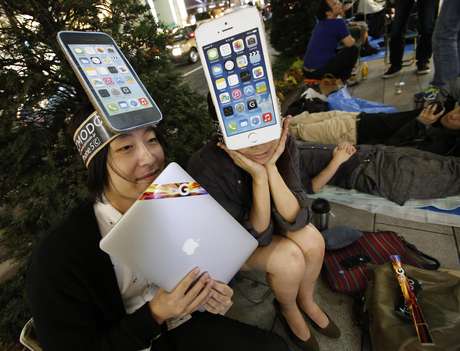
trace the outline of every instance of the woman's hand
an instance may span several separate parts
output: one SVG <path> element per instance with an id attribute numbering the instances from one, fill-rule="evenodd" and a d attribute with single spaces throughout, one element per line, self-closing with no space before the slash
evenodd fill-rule
<path id="1" fill-rule="evenodd" d="M 347 161 L 356 151 L 356 150 L 355 146 L 348 142 L 342 142 L 334 148 L 333 153 L 333 160 L 337 162 L 339 165 Z"/>
<path id="2" fill-rule="evenodd" d="M 445 110 L 444 107 L 437 115 L 435 112 L 437 107 L 437 103 L 432 103 L 424 108 L 421 112 L 417 119 L 422 123 L 426 125 L 430 125 L 434 123 L 444 114 Z"/>
<path id="3" fill-rule="evenodd" d="M 266 179 L 267 176 L 266 171 L 264 166 L 256 162 L 249 159 L 239 152 L 237 151 L 228 149 L 224 144 L 218 142 L 217 146 L 224 150 L 230 157 L 236 165 L 244 170 L 252 176 L 253 180 Z"/>
<path id="4" fill-rule="evenodd" d="M 212 290 L 210 299 L 205 303 L 203 307 L 210 313 L 219 314 L 223 315 L 229 310 L 233 303 L 231 299 L 233 295 L 233 290 L 227 285 L 221 282 L 215 281 L 214 285 Z"/>
<path id="5" fill-rule="evenodd" d="M 161 324 L 165 321 L 171 318 L 180 318 L 197 310 L 201 305 L 205 305 L 210 298 L 215 283 L 210 277 L 208 273 L 204 273 L 197 281 L 199 274 L 199 269 L 195 268 L 184 277 L 180 283 L 176 286 L 174 290 L 168 293 L 164 289 L 159 288 L 154 297 L 149 303 L 150 309 L 153 316 L 157 323 Z"/>
<path id="6" fill-rule="evenodd" d="M 287 116 L 287 117 L 283 119 L 283 127 L 281 135 L 274 153 L 270 159 L 269 159 L 265 165 L 267 167 L 274 166 L 278 160 L 279 158 L 283 153 L 285 149 L 285 146 L 288 134 L 290 119 L 291 116 Z"/>

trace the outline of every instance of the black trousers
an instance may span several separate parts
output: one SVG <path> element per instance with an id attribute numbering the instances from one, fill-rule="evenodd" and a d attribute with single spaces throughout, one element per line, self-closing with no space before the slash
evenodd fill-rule
<path id="1" fill-rule="evenodd" d="M 362 113 L 358 116 L 357 125 L 357 144 L 387 144 L 387 141 L 402 127 L 407 123 L 415 119 L 420 114 L 421 110 L 411 110 L 411 111 L 392 113 Z"/>
<path id="2" fill-rule="evenodd" d="M 417 65 L 423 65 L 428 63 L 432 54 L 432 37 L 439 7 L 439 0 L 417 0 L 417 19 L 418 41 L 416 52 Z M 404 39 L 410 14 L 416 0 L 396 0 L 395 17 L 391 27 L 390 50 L 390 62 L 392 66 L 401 67 L 404 53 L 405 40 Z"/>
<path id="3" fill-rule="evenodd" d="M 180 351 L 184 350 L 217 351 L 254 351 L 258 350 L 271 351 L 290 351 L 284 340 L 279 336 L 275 334 L 219 315 L 215 315 L 207 312 L 198 312 L 193 314 L 193 318 L 180 326 L 168 332 L 157 340 L 152 344 L 151 351 Z"/>
<path id="4" fill-rule="evenodd" d="M 352 70 L 356 63 L 359 55 L 359 49 L 355 46 L 350 46 L 352 47 L 347 47 L 340 50 L 335 57 L 330 60 L 326 65 L 321 68 L 311 72 L 304 70 L 304 74 L 306 78 L 319 79 L 323 78 L 326 74 L 330 74 L 337 78 L 341 78 L 344 82 L 350 78 Z"/>

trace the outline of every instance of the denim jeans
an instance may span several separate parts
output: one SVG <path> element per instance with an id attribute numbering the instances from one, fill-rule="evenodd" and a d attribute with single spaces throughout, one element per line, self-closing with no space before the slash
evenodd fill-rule
<path id="1" fill-rule="evenodd" d="M 428 63 L 432 54 L 432 35 L 434 30 L 439 4 L 439 0 L 418 0 L 416 4 L 418 17 L 417 21 L 418 35 L 418 43 L 416 51 L 416 55 L 417 65 L 420 66 Z M 405 40 L 404 39 L 410 14 L 416 0 L 396 0 L 395 17 L 392 26 L 390 44 L 390 61 L 392 66 L 401 67 L 404 53 Z"/>
<path id="2" fill-rule="evenodd" d="M 454 97 L 460 88 L 456 87 L 457 78 L 460 74 L 460 0 L 444 0 L 442 6 L 435 28 L 433 36 L 433 56 L 435 68 L 435 72 L 432 85 L 442 88 L 447 88 Z M 455 97 L 458 101 L 459 96 Z"/>

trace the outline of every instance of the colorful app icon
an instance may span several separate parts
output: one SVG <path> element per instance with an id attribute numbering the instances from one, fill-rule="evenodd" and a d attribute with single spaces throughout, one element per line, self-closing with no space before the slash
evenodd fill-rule
<path id="1" fill-rule="evenodd" d="M 265 93 L 267 90 L 267 86 L 265 81 L 260 82 L 256 83 L 256 92 L 259 94 Z"/>
<path id="2" fill-rule="evenodd" d="M 92 79 L 91 81 L 93 85 L 97 87 L 99 86 L 103 86 L 104 84 L 104 83 L 101 79 L 97 78 L 96 79 Z"/>
<path id="3" fill-rule="evenodd" d="M 257 46 L 258 41 L 257 40 L 257 36 L 255 34 L 251 34 L 253 35 L 250 35 L 245 38 L 246 44 L 249 48 L 252 47 Z"/>
<path id="4" fill-rule="evenodd" d="M 262 120 L 266 123 L 268 123 L 272 121 L 272 114 L 270 113 L 264 113 L 262 116 Z"/>
<path id="5" fill-rule="evenodd" d="M 119 101 L 118 103 L 121 109 L 127 109 L 129 106 L 127 102 L 125 101 Z"/>
<path id="6" fill-rule="evenodd" d="M 251 99 L 247 101 L 247 104 L 248 110 L 252 110 L 257 108 L 257 103 L 255 99 Z"/>
<path id="7" fill-rule="evenodd" d="M 235 121 L 232 121 L 227 124 L 229 130 L 232 131 L 236 131 L 237 129 L 237 125 Z"/>
<path id="8" fill-rule="evenodd" d="M 117 68 L 120 73 L 128 73 L 129 70 L 128 69 L 126 66 L 118 66 Z"/>
<path id="9" fill-rule="evenodd" d="M 239 103 L 235 105 L 235 111 L 238 113 L 243 113 L 245 110 L 245 104 L 243 103 Z"/>
<path id="10" fill-rule="evenodd" d="M 104 48 L 100 47 L 97 47 L 96 50 L 97 52 L 102 54 L 103 53 L 105 52 Z"/>
<path id="11" fill-rule="evenodd" d="M 123 94 L 130 94 L 131 92 L 131 90 L 127 87 L 121 87 L 121 92 L 122 90 Z"/>
<path id="12" fill-rule="evenodd" d="M 125 80 L 121 77 L 116 77 L 115 79 L 116 83 L 120 85 L 125 83 Z"/>
<path id="13" fill-rule="evenodd" d="M 248 86 L 244 86 L 244 94 L 247 96 L 251 96 L 255 94 L 255 90 L 253 86 L 251 85 L 246 85 Z"/>
<path id="14" fill-rule="evenodd" d="M 118 71 L 116 68 L 117 67 L 112 66 L 111 66 L 107 67 L 107 68 L 109 72 L 114 74 L 119 72 Z"/>
<path id="15" fill-rule="evenodd" d="M 82 58 L 79 58 L 80 63 L 83 64 L 89 64 L 90 62 L 90 60 L 89 59 L 85 57 L 80 57 Z"/>
<path id="16" fill-rule="evenodd" d="M 74 52 L 77 54 L 83 54 L 84 52 L 82 48 L 76 47 L 75 49 L 74 47 Z"/>
<path id="17" fill-rule="evenodd" d="M 258 116 L 255 116 L 251 117 L 251 125 L 254 126 L 258 126 L 260 123 L 260 117 Z"/>
<path id="18" fill-rule="evenodd" d="M 224 78 L 219 78 L 221 79 L 217 79 L 215 82 L 217 89 L 220 90 L 225 89 L 227 86 L 226 79 Z"/>
<path id="19" fill-rule="evenodd" d="M 251 80 L 251 77 L 249 72 L 245 70 L 243 71 L 241 71 L 239 75 L 240 75 L 240 78 L 242 82 L 247 82 Z"/>
<path id="20" fill-rule="evenodd" d="M 129 84 L 134 84 L 135 82 L 134 78 L 131 76 L 127 76 L 126 79 L 126 83 Z"/>
<path id="21" fill-rule="evenodd" d="M 249 61 L 253 64 L 259 63 L 261 60 L 260 52 L 258 50 L 254 50 L 256 51 L 250 52 L 249 57 Z"/>
<path id="22" fill-rule="evenodd" d="M 102 79 L 105 84 L 108 85 L 113 85 L 114 83 L 111 77 L 103 77 Z"/>
<path id="23" fill-rule="evenodd" d="M 252 69 L 252 73 L 255 80 L 256 79 L 260 78 L 264 76 L 264 71 L 262 66 L 259 66 Z"/>
<path id="24" fill-rule="evenodd" d="M 110 48 L 107 49 L 108 53 L 114 53 L 115 52 L 114 49 Z"/>
<path id="25" fill-rule="evenodd" d="M 237 76 L 237 74 L 233 74 L 228 76 L 228 82 L 229 86 L 234 86 L 239 84 L 238 74 Z"/>
<path id="26" fill-rule="evenodd" d="M 223 73 L 223 69 L 221 64 L 216 64 L 211 67 L 212 74 L 215 76 L 221 75 Z"/>
<path id="27" fill-rule="evenodd" d="M 220 54 L 224 57 L 230 55 L 232 52 L 231 47 L 229 43 L 225 44 L 224 44 L 219 47 Z"/>
<path id="28" fill-rule="evenodd" d="M 119 109 L 116 103 L 109 103 L 107 106 L 108 110 L 112 112 L 117 112 Z"/>
<path id="29" fill-rule="evenodd" d="M 209 60 L 211 61 L 215 60 L 219 58 L 218 50 L 216 48 L 212 48 L 208 50 L 207 51 L 207 55 Z"/>
<path id="30" fill-rule="evenodd" d="M 224 116 L 228 117 L 229 116 L 233 115 L 233 110 L 232 106 L 226 106 L 228 107 L 224 107 L 223 110 Z"/>
<path id="31" fill-rule="evenodd" d="M 236 53 L 240 52 L 244 50 L 244 43 L 242 39 L 239 39 L 232 42 L 233 49 Z"/>
<path id="32" fill-rule="evenodd" d="M 91 56 L 91 61 L 95 64 L 101 64 L 102 62 L 99 57 L 93 56 L 92 58 Z"/>
<path id="33" fill-rule="evenodd" d="M 84 70 L 87 76 L 96 76 L 98 75 L 96 69 L 92 67 L 88 67 L 90 68 L 84 68 Z"/>
<path id="34" fill-rule="evenodd" d="M 247 127 L 248 125 L 248 120 L 246 119 L 242 119 L 244 120 L 240 120 L 239 123 L 240 127 L 243 128 Z"/>
<path id="35" fill-rule="evenodd" d="M 248 60 L 246 55 L 241 55 L 236 58 L 237 65 L 239 68 L 243 68 L 247 66 L 248 64 Z"/>
<path id="36" fill-rule="evenodd" d="M 104 57 L 103 59 L 102 57 L 102 62 L 105 64 L 110 64 L 112 63 L 112 59 L 109 57 Z"/>
<path id="37" fill-rule="evenodd" d="M 129 103 L 132 107 L 136 107 L 138 106 L 138 102 L 134 99 L 130 99 L 129 102 Z"/>
<path id="38" fill-rule="evenodd" d="M 149 104 L 148 100 L 144 97 L 139 98 L 138 100 L 140 104 L 145 106 Z"/>
<path id="39" fill-rule="evenodd" d="M 109 74 L 109 72 L 107 68 L 100 66 L 102 67 L 97 67 L 96 69 L 99 75 L 105 75 Z"/>
<path id="40" fill-rule="evenodd" d="M 92 55 L 96 53 L 94 49 L 91 47 L 87 47 L 84 49 L 86 54 Z"/>
<path id="41" fill-rule="evenodd" d="M 112 95 L 117 96 L 121 95 L 121 94 L 120 90 L 116 88 L 112 88 L 111 91 Z"/>
<path id="42" fill-rule="evenodd" d="M 223 93 L 219 95 L 219 99 L 222 104 L 225 104 L 230 102 L 230 94 L 228 92 L 224 92 L 226 93 Z"/>
<path id="43" fill-rule="evenodd" d="M 227 60 L 224 65 L 225 69 L 228 71 L 230 71 L 234 69 L 235 65 L 233 61 L 231 60 Z"/>
<path id="44" fill-rule="evenodd" d="M 110 95 L 108 91 L 109 90 L 103 89 L 99 89 L 101 90 L 98 90 L 99 95 L 104 98 L 109 97 Z"/>
<path id="45" fill-rule="evenodd" d="M 232 93 L 232 97 L 234 100 L 238 100 L 241 99 L 242 95 L 242 94 L 241 90 L 237 88 L 237 89 L 232 90 L 231 95 Z"/>

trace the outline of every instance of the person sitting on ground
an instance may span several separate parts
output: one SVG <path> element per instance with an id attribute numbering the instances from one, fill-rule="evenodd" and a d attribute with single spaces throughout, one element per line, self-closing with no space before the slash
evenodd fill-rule
<path id="1" fill-rule="evenodd" d="M 214 280 L 206 273 L 200 276 L 199 267 L 193 269 L 170 293 L 153 285 L 136 272 L 123 265 L 100 249 L 99 242 L 122 217 L 164 168 L 165 162 L 164 144 L 158 127 L 150 126 L 135 129 L 125 133 L 114 134 L 107 130 L 97 136 L 111 135 L 100 148 L 93 152 L 88 162 L 88 185 L 92 198 L 82 203 L 67 219 L 49 233 L 35 249 L 28 268 L 26 289 L 39 342 L 44 350 L 51 351 L 64 350 L 74 351 L 105 350 L 109 351 L 148 350 L 168 351 L 173 350 L 244 350 L 249 351 L 258 350 L 287 351 L 288 347 L 280 337 L 270 332 L 229 319 L 222 315 L 229 309 L 233 292 L 229 286 Z M 76 117 L 77 122 L 86 123 L 85 119 L 89 112 L 84 108 Z M 94 115 L 86 121 L 102 124 L 93 118 L 100 118 Z M 195 312 L 201 305 L 206 312 Z"/>
<path id="2" fill-rule="evenodd" d="M 266 273 L 267 280 L 276 298 L 275 306 L 292 341 L 303 350 L 318 350 L 317 342 L 307 325 L 304 316 L 311 320 L 321 333 L 335 338 L 340 336 L 340 331 L 331 319 L 317 304 L 314 299 L 315 285 L 322 267 L 325 244 L 320 232 L 310 222 L 310 215 L 306 196 L 299 178 L 298 153 L 294 139 L 288 135 L 288 123 L 285 121 L 281 138 L 264 144 L 237 150 L 229 150 L 219 139 L 217 135 L 190 158 L 188 169 L 190 174 L 198 182 L 237 220 L 259 241 L 259 246 L 248 260 L 244 268 L 262 271 Z M 214 106 L 208 98 L 209 112 L 217 123 L 217 118 Z"/>
<path id="3" fill-rule="evenodd" d="M 460 157 L 460 106 L 446 113 L 442 111 L 436 113 L 436 104 L 428 105 L 423 111 L 416 110 L 394 113 L 362 113 L 339 111 L 331 111 L 315 113 L 304 112 L 292 118 L 290 124 L 290 133 L 298 139 L 317 143 L 336 144 L 346 141 L 356 144 L 380 144 L 413 147 L 422 150 L 446 156 L 453 156 Z"/>
<path id="4" fill-rule="evenodd" d="M 327 184 L 347 189 L 355 189 L 362 192 L 383 197 L 401 205 L 410 199 L 429 199 L 460 195 L 460 158 L 442 156 L 412 148 L 380 145 L 361 145 L 355 146 L 347 142 L 336 145 L 318 144 L 303 142 L 297 142 L 300 158 L 300 174 L 304 185 L 308 193 L 317 193 Z"/>
<path id="5" fill-rule="evenodd" d="M 359 50 L 355 43 L 355 41 L 351 35 L 344 20 L 340 17 L 348 7 L 343 5 L 337 0 L 321 0 L 317 13 L 318 21 L 314 29 L 304 56 L 304 73 L 306 78 L 320 79 L 327 74 L 332 74 L 334 77 L 341 78 L 344 83 L 349 79 L 359 56 Z M 338 44 L 345 46 L 337 52 Z"/>

